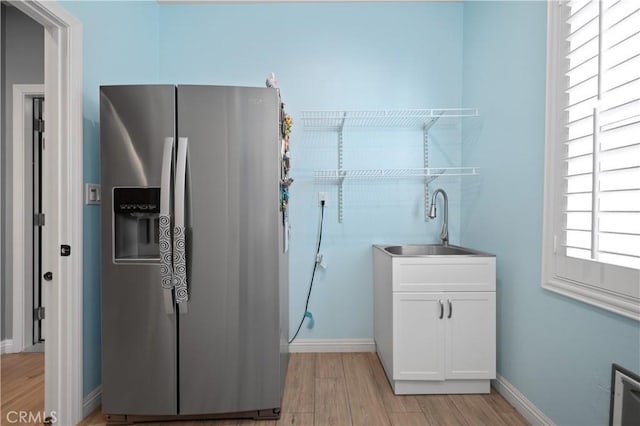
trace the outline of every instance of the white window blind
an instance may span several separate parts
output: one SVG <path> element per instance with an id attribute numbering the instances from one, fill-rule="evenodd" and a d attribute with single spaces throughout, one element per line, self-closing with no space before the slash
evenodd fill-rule
<path id="1" fill-rule="evenodd" d="M 567 256 L 631 268 L 640 269 L 640 0 L 575 0 L 564 4 L 564 71 L 563 130 L 563 211 L 561 244 Z"/>
<path id="2" fill-rule="evenodd" d="M 547 95 L 546 103 L 545 182 L 542 287 L 546 289 L 640 321 L 640 0 L 566 0 L 548 2 Z"/>

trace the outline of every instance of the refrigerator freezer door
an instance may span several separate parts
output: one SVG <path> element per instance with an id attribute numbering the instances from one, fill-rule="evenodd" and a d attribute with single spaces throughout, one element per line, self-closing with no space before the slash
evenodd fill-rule
<path id="1" fill-rule="evenodd" d="M 102 251 L 101 258 L 102 280 L 102 410 L 107 414 L 152 415 L 177 414 L 177 327 L 175 314 L 166 314 L 159 253 L 146 259 L 135 254 L 124 262 L 114 258 L 114 210 L 113 199 L 114 187 L 135 188 L 126 192 L 134 195 L 161 191 L 161 174 L 165 139 L 175 137 L 175 86 L 106 86 L 101 88 L 100 101 L 101 118 L 100 127 L 102 202 Z M 134 224 L 142 217 L 145 225 L 126 230 L 124 237 L 132 241 L 131 234 L 140 231 L 140 238 L 159 244 L 159 216 L 153 217 L 139 211 L 128 213 L 127 209 L 140 210 L 150 208 L 149 204 L 140 205 L 132 198 L 117 208 L 124 224 Z M 165 201 L 160 194 L 160 205 Z"/>
<path id="2" fill-rule="evenodd" d="M 279 242 L 279 167 L 278 158 L 279 136 L 278 119 L 279 103 L 277 93 L 274 89 L 206 86 L 178 86 L 178 137 L 188 137 L 186 209 L 187 265 L 189 284 L 188 313 L 179 317 L 179 414 L 223 413 L 280 408 L 281 386 L 279 323 L 279 256 L 282 252 Z"/>

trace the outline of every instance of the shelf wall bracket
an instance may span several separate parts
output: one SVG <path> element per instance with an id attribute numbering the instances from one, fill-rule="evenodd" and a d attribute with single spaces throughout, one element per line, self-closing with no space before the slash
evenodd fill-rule
<path id="1" fill-rule="evenodd" d="M 425 222 L 428 221 L 429 207 L 429 184 L 430 180 L 428 171 L 429 165 L 429 154 L 428 150 L 429 142 L 428 144 L 429 134 L 429 126 L 425 126 L 423 130 L 423 162 L 425 171 L 424 184 L 424 218 Z"/>
<path id="2" fill-rule="evenodd" d="M 338 131 L 338 175 L 340 176 L 338 190 L 338 222 L 342 224 L 343 218 L 343 184 L 344 180 L 343 161 L 343 132 L 347 114 L 348 113 L 344 112 L 342 118 Z"/>

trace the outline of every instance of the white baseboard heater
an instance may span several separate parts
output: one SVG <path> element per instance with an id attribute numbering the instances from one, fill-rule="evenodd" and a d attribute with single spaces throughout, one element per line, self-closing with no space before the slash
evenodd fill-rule
<path id="1" fill-rule="evenodd" d="M 610 406 L 610 426 L 635 426 L 640 425 L 640 376 L 616 364 L 612 364 L 612 371 L 611 397 Z"/>

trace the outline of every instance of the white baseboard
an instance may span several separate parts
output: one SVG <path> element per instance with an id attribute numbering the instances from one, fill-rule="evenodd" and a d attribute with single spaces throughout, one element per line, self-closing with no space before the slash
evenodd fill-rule
<path id="1" fill-rule="evenodd" d="M 504 397 L 531 425 L 550 426 L 555 426 L 555 423 L 536 406 L 529 400 L 515 387 L 502 376 L 498 374 L 496 380 L 492 381 L 492 384 L 496 391 Z"/>
<path id="2" fill-rule="evenodd" d="M 289 345 L 289 350 L 291 353 L 312 352 L 375 352 L 375 343 L 373 339 L 297 339 Z"/>
<path id="3" fill-rule="evenodd" d="M 11 339 L 5 339 L 0 342 L 0 353 L 3 354 L 8 353 L 12 353 L 13 351 L 13 340 Z"/>
<path id="4" fill-rule="evenodd" d="M 82 417 L 85 418 L 98 408 L 101 404 L 101 384 L 92 391 L 83 399 L 82 408 Z"/>

